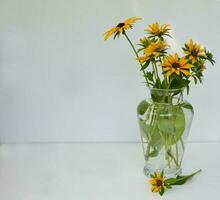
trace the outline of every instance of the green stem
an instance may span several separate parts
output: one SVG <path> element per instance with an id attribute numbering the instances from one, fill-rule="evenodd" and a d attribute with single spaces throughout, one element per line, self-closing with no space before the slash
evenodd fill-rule
<path id="1" fill-rule="evenodd" d="M 162 73 L 164 78 L 165 84 L 169 89 L 168 84 L 168 78 L 165 74 L 162 66 Z M 161 65 L 162 63 L 161 57 L 160 56 L 159 58 Z"/>
<path id="2" fill-rule="evenodd" d="M 147 160 L 149 159 L 149 155 L 151 146 L 151 136 L 149 133 L 147 143 L 147 148 L 145 153 L 145 149 L 143 145 L 143 140 L 141 136 L 142 141 L 142 145 L 144 150 L 145 159 Z M 154 119 L 154 105 L 153 105 L 149 107 L 149 113 L 151 113 L 150 116 L 149 114 L 147 118 L 147 115 L 144 121 L 146 124 L 148 120 L 149 121 L 151 122 L 149 122 L 151 125 Z"/>
<path id="3" fill-rule="evenodd" d="M 179 164 L 176 159 L 173 155 L 171 151 L 168 151 L 167 153 L 173 160 L 175 164 L 178 168 L 180 167 Z"/>
<path id="4" fill-rule="evenodd" d="M 150 148 L 151 148 L 150 141 L 147 145 L 147 151 L 146 149 L 145 159 L 146 161 L 150 159 L 149 158 Z"/>
<path id="5" fill-rule="evenodd" d="M 156 125 L 156 124 L 153 125 L 155 118 L 155 114 L 154 116 L 155 110 L 154 105 L 152 108 L 152 115 L 150 116 L 152 116 L 150 120 L 150 123 L 152 128 L 150 130 L 151 133 L 154 132 Z M 151 140 L 153 139 L 150 138 L 147 149 L 147 154 L 149 157 L 149 154 L 151 146 Z"/>
<path id="6" fill-rule="evenodd" d="M 155 71 L 155 76 L 157 80 L 158 78 L 159 82 L 161 82 L 159 76 L 156 64 L 154 61 L 152 62 L 154 73 Z"/>
<path id="7" fill-rule="evenodd" d="M 185 147 L 184 142 L 181 136 L 180 140 L 183 151 L 184 152 L 185 151 Z"/>
<path id="8" fill-rule="evenodd" d="M 184 142 L 181 136 L 180 141 L 182 148 L 184 154 L 185 151 L 185 147 Z M 181 158 L 180 165 L 181 167 L 182 161 L 182 160 Z"/>
<path id="9" fill-rule="evenodd" d="M 179 156 L 178 147 L 178 143 L 176 142 L 175 144 L 176 156 L 177 163 L 179 163 Z"/>
<path id="10" fill-rule="evenodd" d="M 169 145 L 168 144 L 166 134 L 163 140 L 164 140 L 165 152 L 166 152 L 165 157 L 166 161 L 167 160 L 169 168 L 171 168 L 171 163 L 170 158 L 168 153 L 169 151 Z"/>
<path id="11" fill-rule="evenodd" d="M 143 66 L 139 59 L 138 53 L 137 52 L 133 44 L 129 38 L 125 31 L 124 30 L 123 34 L 126 38 L 131 46 L 138 60 L 141 67 L 141 69 L 142 69 Z M 142 70 L 141 70 L 143 73 L 147 84 L 149 87 L 149 83 L 147 77 L 147 76 L 144 70 Z"/>

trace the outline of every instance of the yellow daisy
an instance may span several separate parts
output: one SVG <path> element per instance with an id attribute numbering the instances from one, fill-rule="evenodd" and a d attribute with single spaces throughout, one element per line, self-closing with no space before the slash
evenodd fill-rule
<path id="1" fill-rule="evenodd" d="M 165 51 L 168 46 L 166 42 L 161 40 L 159 40 L 155 42 L 151 42 L 148 46 L 148 47 L 144 49 L 144 55 L 139 57 L 139 61 L 142 63 L 147 61 L 148 60 L 152 58 L 156 58 L 160 56 L 163 51 Z"/>
<path id="2" fill-rule="evenodd" d="M 159 173 L 155 173 L 155 176 L 149 180 L 149 182 L 152 186 L 152 192 L 162 192 L 163 189 L 164 191 L 165 187 L 165 178 Z"/>
<path id="3" fill-rule="evenodd" d="M 177 53 L 174 55 L 170 55 L 166 57 L 165 58 L 162 64 L 163 69 L 166 74 L 168 77 L 174 73 L 174 72 L 178 75 L 183 74 L 187 76 L 191 75 L 191 74 L 189 70 L 193 67 L 193 65 L 189 63 L 187 59 L 184 57 L 182 57 L 180 58 Z"/>
<path id="4" fill-rule="evenodd" d="M 109 37 L 113 35 L 115 36 L 121 34 L 119 33 L 123 33 L 124 30 L 131 29 L 133 25 L 136 21 L 141 20 L 141 18 L 137 17 L 131 17 L 133 18 L 129 18 L 125 20 L 125 21 L 118 24 L 116 24 L 118 25 L 108 30 L 104 35 L 104 40 L 106 41 Z"/>
<path id="5" fill-rule="evenodd" d="M 189 41 L 185 46 L 187 47 L 182 49 L 184 50 L 184 51 L 186 55 L 192 62 L 193 63 L 194 63 L 198 60 L 196 59 L 200 57 L 205 57 L 206 55 L 204 48 L 202 48 L 200 44 L 196 43 L 191 40 L 189 40 Z"/>
<path id="6" fill-rule="evenodd" d="M 148 27 L 145 31 L 149 33 L 150 34 L 160 37 L 165 34 L 167 34 L 167 36 L 170 29 L 171 31 L 171 26 L 170 24 L 166 24 L 160 25 L 159 24 L 157 21 L 156 23 L 154 23 L 148 26 Z"/>

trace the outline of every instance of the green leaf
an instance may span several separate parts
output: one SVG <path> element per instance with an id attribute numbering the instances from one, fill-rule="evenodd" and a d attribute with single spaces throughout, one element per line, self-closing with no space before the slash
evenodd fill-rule
<path id="1" fill-rule="evenodd" d="M 139 124 L 140 128 L 141 136 L 148 141 L 150 140 L 150 133 L 149 132 L 150 128 L 149 127 L 143 120 L 139 119 Z"/>
<path id="2" fill-rule="evenodd" d="M 187 94 L 188 96 L 189 94 L 189 85 L 186 86 Z"/>
<path id="3" fill-rule="evenodd" d="M 159 117 L 157 122 L 158 126 L 160 132 L 163 133 L 166 138 L 168 144 L 171 145 L 177 143 L 177 141 L 181 138 L 183 133 L 184 133 L 185 127 L 185 118 L 184 113 L 181 107 L 179 106 L 171 106 L 173 107 L 169 109 L 168 108 L 164 108 L 159 114 Z M 169 110 L 171 109 L 172 111 L 170 114 Z"/>
<path id="4" fill-rule="evenodd" d="M 148 103 L 144 100 L 138 105 L 137 110 L 138 114 L 143 115 L 147 110 L 150 104 Z"/>
<path id="5" fill-rule="evenodd" d="M 168 178 L 170 179 L 166 179 L 165 182 L 166 184 L 170 185 L 174 184 L 177 180 L 176 178 Z"/>
<path id="6" fill-rule="evenodd" d="M 187 102 L 186 102 L 182 104 L 181 103 L 181 107 L 191 110 L 193 113 L 193 109 L 192 105 Z"/>
<path id="7" fill-rule="evenodd" d="M 147 71 L 146 76 L 148 79 L 148 80 L 153 82 L 154 81 L 153 78 L 153 72 L 148 72 Z"/>
<path id="8" fill-rule="evenodd" d="M 155 124 L 149 125 L 151 124 L 146 124 L 143 120 L 139 120 L 139 124 L 141 132 L 142 137 L 146 139 L 153 148 L 157 148 L 157 150 L 161 149 L 161 148 L 163 145 L 163 141 L 159 132 L 159 130 L 157 124 L 153 123 Z"/>
<path id="9" fill-rule="evenodd" d="M 166 184 L 166 188 L 171 189 L 172 189 L 172 186 L 168 184 Z"/>
<path id="10" fill-rule="evenodd" d="M 150 59 L 146 61 L 145 64 L 143 64 L 140 70 L 142 71 L 146 69 L 149 65 L 150 63 Z"/>
<path id="11" fill-rule="evenodd" d="M 186 87 L 190 82 L 189 80 L 181 78 L 176 77 L 176 78 L 173 79 L 170 85 L 170 89 L 177 89 Z"/>
<path id="12" fill-rule="evenodd" d="M 211 52 L 207 51 L 206 52 L 207 59 L 213 66 L 215 62 L 215 60 L 213 58 L 213 56 Z"/>
<path id="13" fill-rule="evenodd" d="M 152 178 L 154 178 L 156 177 L 152 174 L 150 174 L 151 179 Z"/>
<path id="14" fill-rule="evenodd" d="M 159 90 L 152 90 L 151 93 L 151 97 L 154 102 L 161 102 L 165 101 L 164 96 L 164 92 L 162 92 Z"/>
<path id="15" fill-rule="evenodd" d="M 166 179 L 166 183 L 170 185 L 182 185 L 184 184 L 195 175 L 200 172 L 201 172 L 201 169 L 189 175 L 183 176 L 178 176 L 175 178 Z"/>
<path id="16" fill-rule="evenodd" d="M 154 146 L 153 151 L 151 151 L 147 156 L 151 157 L 155 157 L 159 154 L 159 150 L 158 152 L 157 147 L 156 149 Z"/>
<path id="17" fill-rule="evenodd" d="M 194 76 L 193 75 L 194 83 L 197 84 L 197 78 Z"/>
<path id="18" fill-rule="evenodd" d="M 141 48 L 137 50 L 137 54 L 138 53 L 145 49 L 146 48 Z"/>
<path id="19" fill-rule="evenodd" d="M 161 197 L 163 195 L 165 191 L 164 187 L 161 187 L 161 191 L 160 189 L 159 193 Z"/>

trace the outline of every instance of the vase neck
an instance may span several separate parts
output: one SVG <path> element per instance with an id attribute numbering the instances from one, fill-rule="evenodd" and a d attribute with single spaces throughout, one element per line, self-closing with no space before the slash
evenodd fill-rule
<path id="1" fill-rule="evenodd" d="M 183 94 L 184 88 L 176 89 L 163 89 L 153 88 L 149 88 L 150 90 L 151 98 L 153 103 L 158 103 L 175 104 L 181 104 L 183 101 Z"/>

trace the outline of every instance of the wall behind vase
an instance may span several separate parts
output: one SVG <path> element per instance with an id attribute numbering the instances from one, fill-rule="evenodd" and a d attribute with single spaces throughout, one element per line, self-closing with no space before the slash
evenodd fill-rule
<path id="1" fill-rule="evenodd" d="M 213 51 L 217 62 L 216 67 L 209 66 L 206 72 L 204 84 L 192 88 L 191 93 L 187 99 L 195 106 L 195 116 L 190 137 L 191 141 L 220 141 L 220 136 L 217 131 L 220 118 L 220 109 L 218 105 L 220 101 L 219 83 L 218 81 L 220 70 L 218 66 L 220 40 L 219 17 L 220 1 L 214 0 L 207 1 L 203 0 L 186 1 L 174 0 L 132 0 L 110 1 L 96 0 L 92 1 L 86 0 L 37 0 L 0 0 L 0 142 L 63 142 L 139 141 L 139 132 L 136 120 L 136 106 L 139 101 L 147 97 L 148 93 L 142 82 L 143 80 L 133 55 L 126 41 L 122 38 L 116 41 L 103 42 L 103 35 L 104 31 L 121 20 L 133 16 L 141 16 L 144 20 L 138 23 L 129 33 L 135 41 L 144 35 L 143 29 L 150 23 L 156 21 L 173 24 L 173 34 L 176 40 L 171 41 L 174 50 L 179 50 L 182 43 L 192 37 L 207 46 Z"/>

